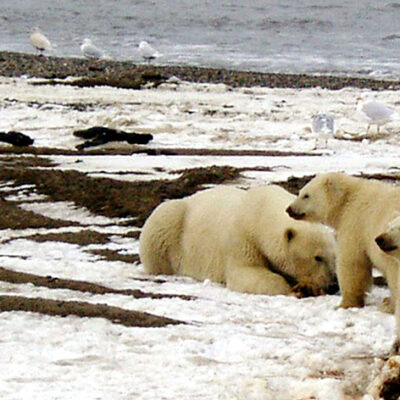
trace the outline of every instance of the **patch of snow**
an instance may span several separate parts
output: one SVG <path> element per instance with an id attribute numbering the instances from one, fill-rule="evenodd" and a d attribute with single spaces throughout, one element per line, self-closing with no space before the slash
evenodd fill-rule
<path id="1" fill-rule="evenodd" d="M 69 221 L 78 222 L 82 225 L 111 225 L 120 223 L 126 221 L 131 220 L 131 218 L 113 219 L 102 216 L 94 215 L 88 210 L 84 208 L 78 208 L 71 202 L 41 202 L 37 203 L 23 203 L 18 206 L 25 210 L 34 212 L 48 217 L 57 219 L 61 215 L 63 220 Z"/>
<path id="2" fill-rule="evenodd" d="M 17 187 L 8 182 L 0 184 L 0 190 L 11 200 L 23 201 L 21 207 L 50 217 L 79 222 L 81 226 L 53 229 L 1 230 L 0 261 L 3 268 L 45 276 L 87 281 L 119 289 L 140 289 L 147 292 L 192 295 L 194 300 L 175 298 L 151 299 L 109 294 L 100 296 L 82 292 L 12 284 L 0 281 L 0 294 L 102 303 L 179 319 L 188 323 L 162 328 L 127 328 L 99 318 L 55 317 L 19 312 L 0 312 L 2 331 L 0 346 L 0 395 L 2 399 L 68 399 L 77 397 L 88 399 L 165 399 L 334 400 L 362 396 L 380 369 L 394 339 L 395 318 L 379 311 L 380 302 L 390 293 L 387 288 L 373 288 L 363 309 L 334 309 L 340 301 L 339 295 L 303 299 L 281 296 L 250 295 L 232 292 L 220 285 L 207 281 L 201 283 L 182 276 L 162 276 L 163 283 L 145 274 L 142 265 L 107 261 L 89 252 L 94 249 L 107 249 L 130 255 L 138 252 L 138 240 L 121 236 L 135 228 L 118 225 L 122 220 L 100 217 L 66 202 L 35 202 L 34 187 Z M 241 184 L 248 186 L 326 171 L 364 172 L 369 173 L 395 171 L 398 166 L 398 127 L 395 120 L 383 128 L 384 135 L 373 137 L 366 136 L 367 121 L 356 109 L 356 98 L 367 91 L 349 88 L 337 91 L 306 89 L 229 88 L 223 85 L 165 84 L 156 89 L 136 91 L 102 87 L 32 86 L 31 80 L 0 78 L 0 106 L 6 110 L 0 123 L 0 131 L 20 130 L 35 138 L 35 146 L 73 148 L 81 141 L 72 135 L 73 130 L 102 125 L 154 135 L 153 148 L 168 147 L 312 151 L 315 141 L 311 128 L 312 115 L 324 110 L 332 115 L 338 128 L 336 137 L 346 134 L 360 140 L 328 139 L 328 149 L 319 155 L 306 157 L 194 156 L 47 156 L 62 170 L 73 169 L 96 176 L 133 180 L 177 178 L 179 169 L 217 165 L 241 167 L 270 167 L 272 171 L 246 171 Z M 33 234 L 75 232 L 90 229 L 109 234 L 111 242 L 104 245 L 81 246 L 60 242 L 36 242 L 28 239 Z M 396 108 L 397 92 L 383 91 L 375 94 L 378 100 Z"/>

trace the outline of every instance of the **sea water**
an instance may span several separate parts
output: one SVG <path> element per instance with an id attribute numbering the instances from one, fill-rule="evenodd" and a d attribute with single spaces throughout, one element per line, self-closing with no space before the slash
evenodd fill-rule
<path id="1" fill-rule="evenodd" d="M 42 30 L 57 47 L 53 54 L 57 56 L 81 56 L 79 47 L 85 37 L 90 38 L 116 60 L 128 60 L 141 63 L 137 50 L 138 42 L 146 39 L 164 55 L 156 63 L 167 65 L 188 65 L 268 72 L 283 72 L 358 75 L 396 78 L 400 73 L 400 30 L 399 25 L 400 1 L 296 0 L 215 0 L 211 1 L 177 0 L 93 0 L 72 0 L 56 2 L 52 0 L 0 0 L 0 50 L 34 53 L 29 41 L 29 30 L 35 26 L 40 26 Z"/>

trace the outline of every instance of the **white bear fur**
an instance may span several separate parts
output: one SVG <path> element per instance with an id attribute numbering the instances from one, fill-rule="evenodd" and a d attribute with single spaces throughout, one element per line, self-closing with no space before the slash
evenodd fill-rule
<path id="1" fill-rule="evenodd" d="M 247 191 L 227 186 L 222 186 L 202 191 L 181 200 L 170 200 L 158 206 L 146 221 L 140 237 L 140 257 L 146 271 L 151 274 L 175 274 L 186 275 L 199 280 L 209 279 L 215 282 L 226 284 L 229 289 L 241 292 L 275 295 L 291 293 L 291 287 L 283 275 L 292 277 L 301 284 L 324 288 L 333 283 L 336 252 L 336 244 L 333 233 L 327 228 L 319 224 L 295 221 L 287 216 L 285 209 L 295 197 L 280 187 L 270 185 L 251 189 Z"/>
<path id="2" fill-rule="evenodd" d="M 384 230 L 380 235 L 375 238 L 376 243 L 381 249 L 383 251 L 390 256 L 394 257 L 397 261 L 399 271 L 398 276 L 398 286 L 397 291 L 400 291 L 400 217 L 399 215 L 389 222 Z M 392 352 L 396 354 L 400 354 L 400 293 L 397 294 L 396 315 L 396 319 L 397 323 L 398 331 L 397 339 L 393 347 Z"/>
<path id="3" fill-rule="evenodd" d="M 388 223 L 384 230 L 375 240 L 380 248 L 388 254 L 396 258 L 400 261 L 400 215 L 396 217 Z"/>
<path id="4" fill-rule="evenodd" d="M 373 266 L 379 269 L 387 279 L 392 298 L 386 311 L 392 311 L 396 308 L 396 315 L 398 338 L 400 338 L 400 297 L 398 293 L 399 266 L 395 258 L 387 254 L 380 249 L 375 241 L 376 237 L 384 231 L 388 222 L 392 220 L 400 210 L 400 188 L 383 182 L 353 177 L 342 173 L 328 173 L 318 175 L 302 188 L 296 200 L 292 202 L 287 212 L 295 218 L 327 224 L 336 230 L 339 249 L 337 272 L 342 301 L 340 306 L 344 308 L 364 306 L 365 294 L 371 283 Z"/>

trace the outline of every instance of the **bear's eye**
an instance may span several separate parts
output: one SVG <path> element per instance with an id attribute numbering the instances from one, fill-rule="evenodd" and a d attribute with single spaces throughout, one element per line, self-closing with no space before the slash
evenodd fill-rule
<path id="1" fill-rule="evenodd" d="M 304 194 L 302 198 L 304 199 L 308 199 L 309 197 L 309 195 L 308 194 Z"/>
<path id="2" fill-rule="evenodd" d="M 322 257 L 317 255 L 317 256 L 314 257 L 315 261 L 319 262 L 319 263 L 324 261 Z"/>

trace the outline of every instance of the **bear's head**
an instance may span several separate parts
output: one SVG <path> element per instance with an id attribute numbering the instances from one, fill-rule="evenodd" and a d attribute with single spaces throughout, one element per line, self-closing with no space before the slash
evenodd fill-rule
<path id="1" fill-rule="evenodd" d="M 375 239 L 375 241 L 382 251 L 399 259 L 400 261 L 400 215 L 399 215 L 390 222 L 389 222 L 384 232 L 379 235 Z"/>
<path id="2" fill-rule="evenodd" d="M 294 278 L 301 285 L 308 285 L 326 289 L 335 284 L 336 278 L 335 274 L 337 246 L 333 230 L 321 224 L 313 223 L 302 221 L 293 221 L 293 225 L 284 230 L 285 253 L 289 262 L 287 273 Z"/>
<path id="3" fill-rule="evenodd" d="M 319 174 L 301 189 L 298 196 L 289 206 L 285 211 L 293 218 L 299 220 L 304 220 L 314 222 L 319 222 L 333 225 L 330 221 L 336 210 L 340 205 L 344 204 L 346 196 L 348 192 L 348 176 L 341 173 L 327 173 L 323 174 Z"/>

